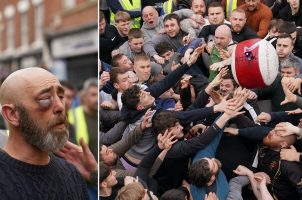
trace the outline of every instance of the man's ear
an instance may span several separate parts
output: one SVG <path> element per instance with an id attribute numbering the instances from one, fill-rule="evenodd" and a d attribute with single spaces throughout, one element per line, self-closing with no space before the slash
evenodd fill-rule
<path id="1" fill-rule="evenodd" d="M 14 126 L 19 126 L 19 115 L 13 104 L 6 104 L 2 105 L 2 114 L 3 116 L 9 124 L 12 124 Z"/>
<path id="2" fill-rule="evenodd" d="M 119 89 L 119 85 L 117 83 L 113 83 L 114 88 L 118 90 Z"/>
<path id="3" fill-rule="evenodd" d="M 288 143 L 286 141 L 282 141 L 281 143 L 280 141 L 280 147 L 283 148 L 287 148 L 288 147 Z"/>
<path id="4" fill-rule="evenodd" d="M 106 181 L 102 181 L 100 185 L 102 188 L 106 188 L 107 186 L 107 182 Z"/>
<path id="5" fill-rule="evenodd" d="M 137 110 L 143 110 L 145 107 L 141 105 L 137 105 L 136 109 L 137 107 Z"/>

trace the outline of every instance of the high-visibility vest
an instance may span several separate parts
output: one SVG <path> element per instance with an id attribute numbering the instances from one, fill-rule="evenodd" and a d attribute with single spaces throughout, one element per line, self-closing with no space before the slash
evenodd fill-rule
<path id="1" fill-rule="evenodd" d="M 76 137 L 76 141 L 79 143 L 80 138 L 84 138 L 83 139 L 86 144 L 89 144 L 89 137 L 86 120 L 85 117 L 83 106 L 79 106 L 74 109 L 69 111 L 68 113 L 68 117 L 69 123 L 73 125 L 75 129 Z"/>
<path id="2" fill-rule="evenodd" d="M 226 3 L 226 17 L 230 17 L 229 16 L 233 10 L 237 8 L 237 0 L 227 0 Z"/>
<path id="3" fill-rule="evenodd" d="M 120 3 L 125 11 L 141 11 L 141 0 L 132 0 L 132 5 L 129 0 L 119 0 Z M 141 17 L 139 17 L 131 19 L 131 28 L 140 28 L 140 25 Z M 115 23 L 115 14 L 110 10 L 110 24 L 114 25 Z"/>
<path id="4" fill-rule="evenodd" d="M 169 0 L 163 3 L 163 9 L 162 7 L 163 11 L 163 15 L 164 15 L 172 13 L 173 1 L 174 0 Z"/>

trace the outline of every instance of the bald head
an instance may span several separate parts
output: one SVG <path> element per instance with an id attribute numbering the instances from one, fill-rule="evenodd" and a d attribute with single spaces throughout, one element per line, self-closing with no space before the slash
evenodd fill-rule
<path id="1" fill-rule="evenodd" d="M 232 37 L 231 30 L 229 26 L 225 25 L 221 25 L 219 26 L 218 26 L 215 32 L 215 36 L 218 35 L 224 35 L 228 37 Z"/>
<path id="2" fill-rule="evenodd" d="M 281 136 L 282 132 L 275 129 L 274 129 L 269 132 L 269 134 L 264 138 L 263 139 L 263 144 L 268 146 L 271 148 L 286 148 L 295 143 L 296 139 L 297 136 L 295 134 L 286 136 Z"/>
<path id="3" fill-rule="evenodd" d="M 154 28 L 158 23 L 158 13 L 154 7 L 150 6 L 146 6 L 143 10 L 142 12 L 142 16 L 143 20 L 150 28 Z"/>
<path id="4" fill-rule="evenodd" d="M 231 30 L 228 25 L 222 25 L 218 26 L 215 32 L 215 43 L 216 47 L 220 49 L 224 49 L 227 48 L 232 39 L 232 35 Z"/>
<path id="5" fill-rule="evenodd" d="M 33 83 L 37 83 L 41 81 L 43 81 L 43 79 L 48 78 L 56 79 L 56 77 L 52 74 L 46 70 L 41 68 L 35 67 L 31 68 L 28 68 L 19 70 L 14 72 L 7 77 L 2 84 L 0 90 L 0 102 L 1 104 L 10 103 L 16 103 L 24 94 L 27 90 L 27 88 L 32 87 Z"/>
<path id="6" fill-rule="evenodd" d="M 152 6 L 148 6 L 144 7 L 144 9 L 142 11 L 143 16 L 146 12 L 157 12 L 155 8 Z"/>

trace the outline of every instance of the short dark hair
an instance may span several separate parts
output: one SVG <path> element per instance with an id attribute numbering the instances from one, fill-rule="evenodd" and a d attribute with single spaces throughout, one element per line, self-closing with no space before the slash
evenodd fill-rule
<path id="1" fill-rule="evenodd" d="M 100 162 L 99 165 L 99 181 L 100 183 L 106 179 L 110 174 L 111 173 L 111 169 L 108 167 L 110 166 L 108 166 L 102 162 Z"/>
<path id="2" fill-rule="evenodd" d="M 175 126 L 176 123 L 180 121 L 176 118 L 176 117 L 175 113 L 171 111 L 165 111 L 163 112 L 158 113 L 160 114 L 155 115 L 154 119 L 154 123 L 153 127 L 157 134 L 162 133 L 164 133 L 167 129 L 172 127 Z"/>
<path id="3" fill-rule="evenodd" d="M 124 106 L 128 109 L 136 110 L 136 108 L 140 100 L 140 98 L 141 88 L 137 85 L 133 85 L 133 86 L 124 91 L 121 97 L 121 98 L 123 105 Z"/>
<path id="4" fill-rule="evenodd" d="M 163 41 L 165 42 L 160 42 L 156 47 L 155 49 L 158 54 L 159 56 L 160 54 L 160 56 L 169 51 L 172 51 L 173 49 L 172 45 L 170 43 Z"/>
<path id="5" fill-rule="evenodd" d="M 188 175 L 189 179 L 193 185 L 197 186 L 198 187 L 204 187 L 210 180 L 213 174 L 209 166 L 209 161 L 204 158 L 202 159 L 201 159 L 192 164 L 192 165 L 189 170 Z"/>
<path id="6" fill-rule="evenodd" d="M 296 25 L 292 22 L 286 21 L 285 20 L 281 26 L 280 25 L 279 33 L 286 33 L 291 34 L 295 32 L 296 30 Z"/>
<path id="7" fill-rule="evenodd" d="M 268 30 L 271 30 L 272 28 L 276 28 L 277 31 L 280 32 L 280 28 L 284 22 L 282 19 L 277 19 L 275 18 L 271 20 L 269 24 Z"/>
<path id="8" fill-rule="evenodd" d="M 235 80 L 231 72 L 229 70 L 226 75 L 223 77 L 221 78 L 224 79 L 231 79 L 233 83 L 234 88 L 237 88 L 239 86 Z"/>
<path id="9" fill-rule="evenodd" d="M 224 11 L 222 4 L 220 2 L 216 1 L 215 1 L 211 3 L 210 3 L 208 7 L 207 11 L 212 7 L 221 7 Z"/>
<path id="10" fill-rule="evenodd" d="M 120 53 L 112 57 L 112 62 L 111 60 L 112 67 L 118 67 L 118 61 L 125 55 Z"/>
<path id="11" fill-rule="evenodd" d="M 293 39 L 290 34 L 286 33 L 282 33 L 278 35 L 278 39 L 282 39 L 289 38 L 292 42 L 293 44 Z"/>
<path id="12" fill-rule="evenodd" d="M 141 29 L 137 28 L 133 28 L 129 31 L 128 36 L 128 38 L 129 40 L 141 38 L 144 38 L 144 35 Z"/>
<path id="13" fill-rule="evenodd" d="M 124 74 L 129 70 L 122 68 L 114 67 L 109 73 L 111 82 L 114 83 L 118 83 L 118 75 L 120 74 Z"/>
<path id="14" fill-rule="evenodd" d="M 171 189 L 167 191 L 161 196 L 160 200 L 186 200 L 184 199 L 190 200 L 190 194 L 187 188 L 185 187 L 181 187 L 177 189 Z"/>
<path id="15" fill-rule="evenodd" d="M 164 23 L 168 20 L 176 19 L 177 22 L 180 27 L 180 19 L 178 15 L 174 13 L 171 13 L 165 16 L 163 21 Z"/>

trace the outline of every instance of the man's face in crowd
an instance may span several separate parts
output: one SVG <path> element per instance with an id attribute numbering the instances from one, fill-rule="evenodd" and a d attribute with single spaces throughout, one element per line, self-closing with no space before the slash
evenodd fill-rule
<path id="1" fill-rule="evenodd" d="M 65 105 L 65 110 L 68 111 L 72 106 L 73 99 L 75 94 L 74 95 L 74 91 L 66 87 L 64 87 L 65 93 L 64 91 Z"/>
<path id="2" fill-rule="evenodd" d="M 147 23 L 147 24 L 150 28 L 154 28 L 157 24 L 158 18 L 158 12 L 153 8 L 147 7 L 149 8 L 144 9 L 143 12 L 143 16 L 142 14 L 143 20 L 143 21 Z"/>
<path id="3" fill-rule="evenodd" d="M 289 38 L 279 38 L 278 40 L 277 38 L 276 48 L 277 54 L 279 58 L 287 58 L 290 54 L 292 51 L 294 47 L 291 39 Z"/>
<path id="4" fill-rule="evenodd" d="M 155 100 L 153 96 L 150 95 L 150 92 L 147 92 L 143 90 L 142 89 L 139 95 L 140 100 L 139 101 L 137 108 L 139 110 L 145 109 L 149 108 L 153 106 Z"/>
<path id="5" fill-rule="evenodd" d="M 100 155 L 100 159 L 106 164 L 110 166 L 114 165 L 116 163 L 117 159 L 117 155 L 113 150 L 113 149 L 106 147 L 108 146 L 102 145 L 101 146 Z"/>
<path id="6" fill-rule="evenodd" d="M 175 138 L 178 139 L 182 138 L 184 135 L 183 131 L 183 127 L 178 121 L 174 126 L 168 129 L 168 131 L 172 131 L 172 134 L 175 135 Z"/>
<path id="7" fill-rule="evenodd" d="M 279 70 L 281 70 L 281 76 L 284 77 L 294 77 L 299 74 L 299 70 L 294 67 L 283 67 Z"/>
<path id="8" fill-rule="evenodd" d="M 20 103 L 15 106 L 19 116 L 19 129 L 26 141 L 30 144 L 36 147 L 42 151 L 50 152 L 54 152 L 60 148 L 62 148 L 68 139 L 69 134 L 67 128 L 68 124 L 65 111 L 64 90 L 57 80 L 54 76 L 43 76 L 37 77 L 35 81 L 31 81 L 24 90 L 24 94 Z"/>
<path id="9" fill-rule="evenodd" d="M 171 58 L 174 54 L 174 52 L 175 51 L 171 50 L 164 53 L 165 54 L 159 55 L 162 57 L 167 61 L 171 59 Z"/>
<path id="10" fill-rule="evenodd" d="M 287 0 L 287 1 L 292 9 L 299 9 L 300 1 L 298 0 Z"/>
<path id="11" fill-rule="evenodd" d="M 252 12 L 252 11 L 256 10 L 257 7 L 260 2 L 260 0 L 245 0 L 245 2 L 247 5 L 247 9 Z"/>
<path id="12" fill-rule="evenodd" d="M 119 67 L 123 68 L 127 70 L 133 70 L 133 65 L 132 61 L 126 56 L 124 54 L 119 61 L 118 59 L 117 65 L 119 65 L 116 67 Z"/>
<path id="13" fill-rule="evenodd" d="M 150 78 L 151 72 L 151 68 L 150 61 L 148 60 L 139 60 L 135 62 L 134 66 L 134 70 L 136 73 L 139 79 L 139 83 L 140 81 L 141 83 L 146 81 Z"/>
<path id="14" fill-rule="evenodd" d="M 174 37 L 179 33 L 180 29 L 179 24 L 178 24 L 176 19 L 172 19 L 170 20 L 166 20 L 164 23 L 164 27 L 166 34 L 170 37 Z"/>
<path id="15" fill-rule="evenodd" d="M 106 24 L 105 19 L 104 19 L 100 21 L 99 24 L 99 34 L 102 35 L 105 33 L 105 28 Z"/>
<path id="16" fill-rule="evenodd" d="M 221 83 L 220 82 L 219 93 L 224 97 L 228 95 L 234 91 L 235 89 L 233 82 L 233 80 L 231 79 L 223 79 Z"/>
<path id="17" fill-rule="evenodd" d="M 126 73 L 122 74 L 118 74 L 117 77 L 117 83 L 114 83 L 114 87 L 120 92 L 124 91 L 129 88 L 131 87 L 132 83 L 130 81 L 129 76 L 127 71 Z"/>
<path id="18" fill-rule="evenodd" d="M 215 44 L 218 49 L 222 49 L 227 48 L 228 44 L 230 43 L 231 39 L 227 34 L 222 31 L 216 31 L 215 34 Z"/>
<path id="19" fill-rule="evenodd" d="M 222 7 L 210 7 L 208 10 L 208 19 L 210 24 L 216 24 L 214 25 L 223 24 L 224 18 L 225 20 L 224 16 L 224 12 Z"/>
<path id="20" fill-rule="evenodd" d="M 206 8 L 204 0 L 192 0 L 192 4 L 191 9 L 194 13 L 194 14 L 198 14 L 204 16 L 205 14 Z"/>
<path id="21" fill-rule="evenodd" d="M 87 90 L 84 96 L 84 102 L 86 106 L 87 104 L 87 106 L 91 111 L 96 112 L 98 111 L 98 87 L 96 86 L 90 86 Z"/>
<path id="22" fill-rule="evenodd" d="M 130 39 L 128 42 L 131 49 L 132 50 L 136 53 L 140 53 L 142 52 L 142 48 L 144 43 L 144 38 L 132 38 L 134 39 Z"/>
<path id="23" fill-rule="evenodd" d="M 288 146 L 289 145 L 285 142 L 287 138 L 288 137 L 293 137 L 291 136 L 284 136 L 286 137 L 280 136 L 280 132 L 279 131 L 275 131 L 275 129 L 274 129 L 270 131 L 268 135 L 264 138 L 263 139 L 263 144 L 270 147 L 271 148 L 279 148 Z"/>
<path id="24" fill-rule="evenodd" d="M 243 28 L 246 22 L 246 20 L 245 13 L 237 12 L 232 12 L 231 16 L 230 17 L 230 21 L 232 30 L 235 32 L 240 32 Z"/>
<path id="25" fill-rule="evenodd" d="M 106 188 L 111 188 L 117 184 L 118 182 L 116 178 L 116 172 L 113 170 L 111 170 L 109 175 L 103 182 L 107 183 L 106 184 Z"/>
<path id="26" fill-rule="evenodd" d="M 221 168 L 221 162 L 217 159 L 213 158 L 209 159 L 211 158 L 203 158 L 206 159 L 208 161 L 209 165 L 209 167 L 213 175 L 208 183 L 209 186 L 213 184 L 217 177 Z"/>
<path id="27" fill-rule="evenodd" d="M 131 21 L 118 21 L 120 22 L 116 23 L 116 26 L 119 31 L 120 32 L 122 37 L 128 36 L 129 30 L 130 32 Z"/>

